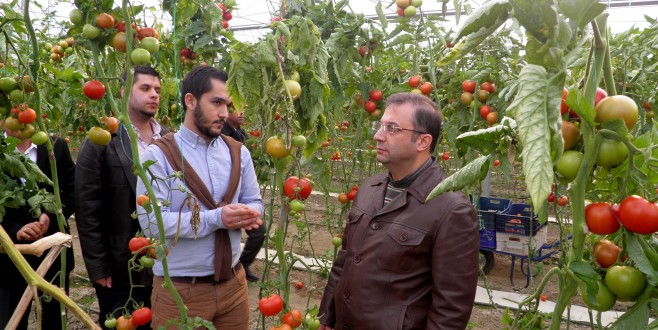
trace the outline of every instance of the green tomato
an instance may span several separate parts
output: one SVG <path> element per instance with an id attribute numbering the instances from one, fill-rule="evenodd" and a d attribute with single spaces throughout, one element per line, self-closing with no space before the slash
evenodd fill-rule
<path id="1" fill-rule="evenodd" d="M 39 131 L 32 136 L 32 142 L 36 145 L 42 145 L 46 143 L 48 138 L 47 132 Z"/>
<path id="2" fill-rule="evenodd" d="M 51 43 L 45 43 L 44 45 L 44 49 L 49 52 L 52 50 L 53 46 Z"/>
<path id="3" fill-rule="evenodd" d="M 613 266 L 608 269 L 605 276 L 605 281 L 607 286 L 613 294 L 614 293 L 619 298 L 623 300 L 633 299 L 641 294 L 645 288 L 646 280 L 645 276 L 637 268 L 630 266 Z"/>
<path id="4" fill-rule="evenodd" d="M 404 9 L 404 16 L 407 17 L 411 17 L 416 15 L 417 11 L 416 7 L 412 6 L 409 6 Z"/>
<path id="5" fill-rule="evenodd" d="M 332 240 L 332 245 L 337 248 L 341 246 L 342 244 L 342 238 L 338 237 L 333 237 Z"/>
<path id="6" fill-rule="evenodd" d="M 117 320 L 114 318 L 109 318 L 105 320 L 104 325 L 107 328 L 115 328 L 117 324 Z"/>
<path id="7" fill-rule="evenodd" d="M 623 142 L 617 140 L 607 139 L 603 139 L 600 145 L 596 160 L 596 165 L 604 167 L 612 167 L 616 166 L 620 164 L 625 160 L 628 155 L 628 150 L 626 146 Z"/>
<path id="8" fill-rule="evenodd" d="M 9 94 L 9 99 L 13 102 L 17 102 L 15 103 L 21 102 L 24 98 L 25 96 L 23 91 L 19 89 L 13 89 Z"/>
<path id="9" fill-rule="evenodd" d="M 411 5 L 417 8 L 421 6 L 423 4 L 423 0 L 412 0 L 411 3 Z"/>
<path id="10" fill-rule="evenodd" d="M 304 203 L 296 199 L 290 201 L 289 205 L 292 211 L 299 212 L 303 211 L 305 208 L 305 207 Z"/>
<path id="11" fill-rule="evenodd" d="M 153 267 L 155 263 L 154 259 L 146 255 L 140 257 L 140 261 L 143 266 L 147 268 L 151 268 Z"/>
<path id="12" fill-rule="evenodd" d="M 146 37 L 141 40 L 140 46 L 145 49 L 151 54 L 153 54 L 159 51 L 160 45 L 159 40 L 153 37 Z"/>
<path id="13" fill-rule="evenodd" d="M 292 145 L 300 148 L 304 147 L 306 143 L 306 138 L 302 135 L 297 135 L 292 138 Z"/>
<path id="14" fill-rule="evenodd" d="M 100 34 L 100 29 L 97 28 L 90 24 L 85 24 L 82 31 L 84 36 L 88 39 L 92 40 L 97 38 Z"/>
<path id="15" fill-rule="evenodd" d="M 616 298 L 612 292 L 604 285 L 602 281 L 598 281 L 598 289 L 597 293 L 595 297 L 595 301 L 590 300 L 587 295 L 587 291 L 586 286 L 579 287 L 580 293 L 583 300 L 588 307 L 594 310 L 601 312 L 609 310 L 615 305 Z"/>
<path id="16" fill-rule="evenodd" d="M 79 9 L 76 8 L 71 11 L 70 10 L 69 17 L 71 22 L 75 25 L 80 25 L 84 23 L 84 19 L 82 13 Z"/>
<path id="17" fill-rule="evenodd" d="M 4 78 L 0 78 L 0 91 L 7 93 L 12 91 L 18 87 L 18 82 L 12 78 L 10 77 L 2 77 Z"/>
<path id="18" fill-rule="evenodd" d="M 289 79 L 293 80 L 299 83 L 301 78 L 300 79 L 300 74 L 296 70 L 291 74 Z"/>
<path id="19" fill-rule="evenodd" d="M 580 168 L 583 159 L 583 155 L 580 151 L 570 150 L 563 153 L 556 165 L 557 172 L 566 178 L 569 182 L 575 179 Z"/>
<path id="20" fill-rule="evenodd" d="M 134 65 L 144 65 L 150 63 L 151 59 L 151 56 L 148 50 L 141 48 L 137 48 L 132 51 L 130 57 Z"/>

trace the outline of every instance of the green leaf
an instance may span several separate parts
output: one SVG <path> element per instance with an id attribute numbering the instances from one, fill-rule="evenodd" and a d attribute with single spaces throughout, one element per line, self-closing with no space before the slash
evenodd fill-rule
<path id="1" fill-rule="evenodd" d="M 380 23 L 381 27 L 385 30 L 388 26 L 388 21 L 383 11 L 381 1 L 378 1 L 375 7 Z"/>
<path id="2" fill-rule="evenodd" d="M 588 298 L 592 301 L 596 302 L 596 295 L 599 289 L 599 285 L 598 282 L 601 281 L 601 277 L 592 267 L 589 263 L 582 261 L 575 261 L 570 264 L 569 269 L 575 276 L 587 286 L 587 292 Z"/>
<path id="3" fill-rule="evenodd" d="M 578 114 L 581 120 L 586 120 L 589 125 L 593 127 L 596 125 L 594 121 L 596 114 L 595 110 L 590 103 L 586 100 L 584 96 L 576 87 L 568 91 L 568 96 L 565 102 L 574 112 Z"/>
<path id="4" fill-rule="evenodd" d="M 611 330 L 640 329 L 646 329 L 649 322 L 650 313 L 649 308 L 649 303 L 655 290 L 655 288 L 651 286 L 646 286 L 645 290 L 635 303 L 614 322 L 610 327 Z"/>
<path id="5" fill-rule="evenodd" d="M 504 117 L 501 122 L 501 125 L 486 128 L 460 134 L 456 139 L 457 146 L 460 147 L 467 146 L 473 148 L 483 154 L 489 154 L 497 149 L 501 141 L 504 137 L 513 133 L 516 127 L 516 122 L 512 119 L 508 117 Z"/>
<path id="6" fill-rule="evenodd" d="M 558 5 L 561 12 L 575 23 L 577 27 L 582 29 L 592 20 L 605 11 L 606 5 L 601 3 L 597 0 L 560 0 L 559 5 Z"/>
<path id="7" fill-rule="evenodd" d="M 554 36 L 558 26 L 557 13 L 555 9 L 553 0 L 509 0 L 513 8 L 514 17 L 526 30 L 526 31 L 540 42 L 545 43 L 549 39 Z"/>
<path id="8" fill-rule="evenodd" d="M 643 273 L 647 276 L 647 280 L 649 284 L 654 286 L 658 285 L 658 273 L 655 272 L 658 268 L 658 259 L 656 251 L 652 249 L 651 245 L 641 242 L 645 239 L 637 234 L 631 233 L 630 231 L 624 230 L 624 240 L 626 249 L 630 258 L 635 262 L 635 266 Z"/>
<path id="9" fill-rule="evenodd" d="M 200 50 L 201 49 L 205 46 L 211 43 L 213 40 L 211 36 L 207 34 L 204 34 L 198 38 L 194 44 L 193 50 L 196 51 Z"/>
<path id="10" fill-rule="evenodd" d="M 202 32 L 206 31 L 207 28 L 204 26 L 202 21 L 195 21 L 190 25 L 185 28 L 181 31 L 179 33 L 178 37 L 182 38 L 195 35 Z"/>
<path id="11" fill-rule="evenodd" d="M 177 2 L 176 14 L 174 18 L 177 25 L 186 26 L 192 19 L 192 18 L 196 13 L 198 9 L 198 5 L 190 0 L 182 0 Z"/>
<path id="12" fill-rule="evenodd" d="M 519 90 L 508 110 L 508 114 L 514 117 L 518 126 L 518 136 L 522 146 L 523 170 L 530 195 L 535 211 L 541 219 L 545 219 L 547 215 L 547 200 L 554 177 L 553 164 L 559 157 L 563 149 L 563 142 L 561 132 L 561 122 L 559 108 L 561 102 L 562 86 L 564 82 L 564 76 L 563 72 L 549 79 L 546 70 L 541 66 L 529 64 L 522 69 L 519 78 Z"/>
<path id="13" fill-rule="evenodd" d="M 511 7 L 508 0 L 495 0 L 486 3 L 470 14 L 458 30 L 455 37 L 452 42 L 457 43 L 462 38 L 471 34 L 477 33 L 482 30 L 488 30 L 495 26 L 494 31 L 509 18 Z"/>
<path id="14" fill-rule="evenodd" d="M 489 168 L 489 155 L 485 156 L 481 156 L 461 168 L 438 184 L 430 193 L 426 199 L 426 202 L 435 197 L 445 192 L 452 191 L 459 191 L 467 187 L 482 181 L 487 175 Z"/>
<path id="15" fill-rule="evenodd" d="M 488 37 L 494 33 L 500 26 L 506 22 L 507 17 L 499 17 L 499 19 L 489 25 L 467 35 L 447 54 L 437 62 L 437 66 L 445 66 L 455 62 L 469 53 L 483 42 Z"/>
<path id="16" fill-rule="evenodd" d="M 273 67 L 277 65 L 277 61 L 275 55 L 275 50 L 269 42 L 258 42 L 256 49 L 256 55 L 261 62 L 266 65 Z"/>

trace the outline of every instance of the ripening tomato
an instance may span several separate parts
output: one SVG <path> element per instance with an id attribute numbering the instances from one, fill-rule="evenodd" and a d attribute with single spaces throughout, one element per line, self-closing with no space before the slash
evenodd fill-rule
<path id="1" fill-rule="evenodd" d="M 462 84 L 462 88 L 464 92 L 474 93 L 475 91 L 476 86 L 476 82 L 471 80 L 464 80 Z"/>
<path id="2" fill-rule="evenodd" d="M 132 322 L 131 318 L 127 318 L 124 316 L 122 316 L 117 319 L 116 328 L 118 330 L 134 330 L 138 327 Z"/>
<path id="3" fill-rule="evenodd" d="M 555 200 L 555 196 L 554 192 L 553 192 L 549 193 L 549 194 L 547 198 L 547 200 L 549 203 L 553 203 Z"/>
<path id="4" fill-rule="evenodd" d="M 135 252 L 139 251 L 141 248 L 140 254 L 145 254 L 147 251 L 147 249 L 142 249 L 150 245 L 150 242 L 148 238 L 144 237 L 133 237 L 129 242 L 129 250 L 134 253 Z"/>
<path id="5" fill-rule="evenodd" d="M 493 166 L 496 167 L 500 165 L 500 162 L 497 158 L 495 161 L 494 159 Z"/>
<path id="6" fill-rule="evenodd" d="M 95 144 L 96 145 L 103 146 L 108 144 L 111 140 L 111 134 L 106 130 L 99 127 L 94 126 L 89 130 L 87 134 L 89 141 Z"/>
<path id="7" fill-rule="evenodd" d="M 570 150 L 574 148 L 578 143 L 580 139 L 580 130 L 573 122 L 562 120 L 562 126 L 561 130 L 564 143 L 564 151 Z"/>
<path id="8" fill-rule="evenodd" d="M 31 108 L 27 108 L 19 113 L 18 116 L 18 121 L 24 124 L 29 124 L 35 121 L 37 116 L 35 111 Z"/>
<path id="9" fill-rule="evenodd" d="M 497 112 L 493 111 L 486 115 L 486 120 L 489 127 L 493 126 L 497 121 Z"/>
<path id="10" fill-rule="evenodd" d="M 628 129 L 631 129 L 635 124 L 637 122 L 639 113 L 637 105 L 631 98 L 623 95 L 616 95 L 607 97 L 600 101 L 598 105 L 595 107 L 596 113 L 595 122 L 600 123 L 615 119 L 623 119 Z"/>
<path id="11" fill-rule="evenodd" d="M 269 329 L 272 330 L 292 330 L 292 327 L 290 325 L 283 323 L 285 324 L 281 324 L 278 326 L 273 326 Z"/>
<path id="12" fill-rule="evenodd" d="M 110 15 L 106 13 L 102 13 L 98 15 L 97 15 L 95 19 L 95 22 L 97 27 L 106 29 L 114 27 L 115 23 L 115 22 L 114 18 Z"/>
<path id="13" fill-rule="evenodd" d="M 267 140 L 265 145 L 266 151 L 271 157 L 276 158 L 283 158 L 289 155 L 291 151 L 290 149 L 286 149 L 284 141 L 275 136 L 273 136 Z"/>
<path id="14" fill-rule="evenodd" d="M 347 195 L 348 200 L 352 201 L 353 200 L 354 200 L 358 192 L 358 190 L 352 189 Z"/>
<path id="15" fill-rule="evenodd" d="M 488 91 L 480 89 L 480 90 L 477 91 L 476 96 L 479 101 L 483 103 L 485 103 L 488 99 L 490 93 Z"/>
<path id="16" fill-rule="evenodd" d="M 294 329 L 300 326 L 303 318 L 301 312 L 297 310 L 292 310 L 289 312 L 284 314 L 282 318 L 283 323 L 288 325 Z"/>
<path id="17" fill-rule="evenodd" d="M 449 152 L 443 152 L 441 158 L 442 156 L 442 159 L 447 161 L 447 159 L 448 161 L 450 157 Z"/>
<path id="18" fill-rule="evenodd" d="M 569 202 L 568 197 L 564 195 L 563 195 L 558 198 L 557 203 L 558 206 L 566 206 Z"/>
<path id="19" fill-rule="evenodd" d="M 465 105 L 469 106 L 474 99 L 474 97 L 472 93 L 468 92 L 464 92 L 461 94 L 460 101 L 461 103 Z"/>
<path id="20" fill-rule="evenodd" d="M 103 117 L 99 120 L 104 124 L 104 130 L 105 128 L 108 132 L 113 133 L 117 132 L 119 126 L 119 122 L 117 118 L 115 117 Z"/>
<path id="21" fill-rule="evenodd" d="M 125 53 L 127 49 L 127 42 L 126 33 L 124 32 L 117 32 L 112 38 L 112 45 L 116 50 L 120 52 Z"/>
<path id="22" fill-rule="evenodd" d="M 158 34 L 156 30 L 154 28 L 150 27 L 145 27 L 137 29 L 137 38 L 140 40 L 147 37 L 152 37 L 158 39 Z"/>
<path id="23" fill-rule="evenodd" d="M 149 197 L 146 195 L 139 195 L 136 200 L 138 205 L 141 206 L 144 204 L 142 203 L 149 203 Z"/>
<path id="24" fill-rule="evenodd" d="M 272 316 L 278 314 L 283 308 L 284 303 L 282 298 L 277 294 L 273 294 L 269 296 L 261 298 L 259 302 L 258 307 L 262 314 L 266 316 Z"/>
<path id="25" fill-rule="evenodd" d="M 348 203 L 349 199 L 348 200 L 347 194 L 346 194 L 342 192 L 337 197 L 339 201 L 341 204 L 345 204 Z"/>
<path id="26" fill-rule="evenodd" d="M 599 103 L 599 102 L 608 96 L 606 91 L 600 88 L 597 88 L 595 96 L 595 104 L 594 102 L 595 108 Z"/>
<path id="27" fill-rule="evenodd" d="M 563 88 L 561 105 L 560 107 L 560 111 L 561 115 L 563 115 L 571 110 L 570 109 L 566 104 L 565 101 L 567 99 L 568 95 L 568 90 L 565 88 Z"/>
<path id="28" fill-rule="evenodd" d="M 365 110 L 369 113 L 370 113 L 374 112 L 377 108 L 376 103 L 370 100 L 365 103 Z"/>
<path id="29" fill-rule="evenodd" d="M 612 211 L 610 203 L 605 202 L 598 202 L 587 205 L 585 209 L 586 223 L 591 233 L 602 235 L 606 235 L 614 233 L 619 230 L 620 226 Z"/>
<path id="30" fill-rule="evenodd" d="M 420 84 L 421 80 L 421 76 L 419 75 L 415 75 L 411 77 L 410 77 L 408 82 L 409 86 L 413 88 L 417 88 Z"/>
<path id="31" fill-rule="evenodd" d="M 602 239 L 594 246 L 594 255 L 598 264 L 603 268 L 607 268 L 613 265 L 617 262 L 618 256 L 621 251 L 621 248 L 612 242 L 608 240 Z"/>
<path id="32" fill-rule="evenodd" d="M 489 114 L 490 112 L 491 114 L 492 109 L 490 106 L 486 105 L 482 105 L 479 111 L 482 118 L 486 119 Z"/>
<path id="33" fill-rule="evenodd" d="M 427 95 L 431 94 L 433 90 L 433 87 L 431 83 L 429 82 L 425 82 L 419 86 L 419 90 L 423 93 L 421 94 Z"/>
<path id="34" fill-rule="evenodd" d="M 632 195 L 625 198 L 621 203 L 619 207 L 619 213 L 618 217 L 622 225 L 627 229 L 635 233 L 646 235 L 658 231 L 658 206 L 641 197 L 636 195 Z"/>
<path id="35" fill-rule="evenodd" d="M 480 87 L 481 90 L 485 90 L 489 92 L 490 93 L 494 93 L 495 91 L 495 86 L 493 83 L 486 81 L 488 82 L 483 82 Z"/>

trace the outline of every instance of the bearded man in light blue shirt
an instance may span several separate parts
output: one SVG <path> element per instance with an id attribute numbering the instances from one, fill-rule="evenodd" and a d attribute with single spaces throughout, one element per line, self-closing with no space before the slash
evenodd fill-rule
<path id="1" fill-rule="evenodd" d="M 148 168 L 153 178 L 152 186 L 161 205 L 165 234 L 170 251 L 167 257 L 169 275 L 189 311 L 187 316 L 191 319 L 198 316 L 211 322 L 218 328 L 229 329 L 247 329 L 249 318 L 248 292 L 244 269 L 239 262 L 242 231 L 255 229 L 262 225 L 261 215 L 263 211 L 262 200 L 250 153 L 244 146 L 240 146 L 240 179 L 232 201 L 226 206 L 210 209 L 201 203 L 196 204 L 201 208 L 189 207 L 186 201 L 190 190 L 180 178 L 171 176 L 175 171 L 160 147 L 150 144 L 142 158 L 142 162 L 151 161 L 156 162 Z M 173 136 L 182 156 L 198 175 L 216 202 L 220 201 L 227 192 L 232 163 L 228 146 L 220 134 L 228 115 L 227 105 L 231 103 L 226 90 L 227 73 L 209 66 L 193 68 L 182 82 L 181 91 L 183 107 L 185 113 L 184 122 L 179 132 Z M 170 320 L 180 318 L 179 310 L 170 293 L 162 287 L 164 273 L 162 263 L 158 261 L 153 268 L 154 277 L 152 298 L 153 318 L 151 326 L 155 328 L 163 326 Z M 215 247 L 216 231 L 226 230 L 230 239 L 232 275 L 218 281 L 215 269 L 215 253 L 222 253 L 221 247 Z M 141 207 L 137 208 L 139 220 L 146 236 L 158 238 L 159 231 L 153 214 L 149 214 Z M 137 195 L 146 194 L 145 185 L 138 179 Z"/>

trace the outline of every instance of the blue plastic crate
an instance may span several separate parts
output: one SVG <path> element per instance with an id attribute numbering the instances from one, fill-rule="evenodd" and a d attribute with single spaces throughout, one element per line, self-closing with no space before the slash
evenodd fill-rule
<path id="1" fill-rule="evenodd" d="M 535 235 L 546 223 L 544 225 L 540 225 L 538 218 L 534 213 L 531 206 L 527 204 L 512 204 L 508 209 L 501 213 L 496 214 L 496 232 L 520 235 L 526 236 Z"/>
<path id="2" fill-rule="evenodd" d="M 496 233 L 494 230 L 480 229 L 480 248 L 485 248 L 496 249 Z"/>
<path id="3" fill-rule="evenodd" d="M 478 204 L 478 216 L 480 223 L 480 228 L 483 228 L 487 230 L 493 231 L 495 236 L 496 225 L 495 218 L 496 214 L 504 211 L 509 208 L 511 204 L 511 200 L 502 198 L 483 197 L 479 197 Z"/>

